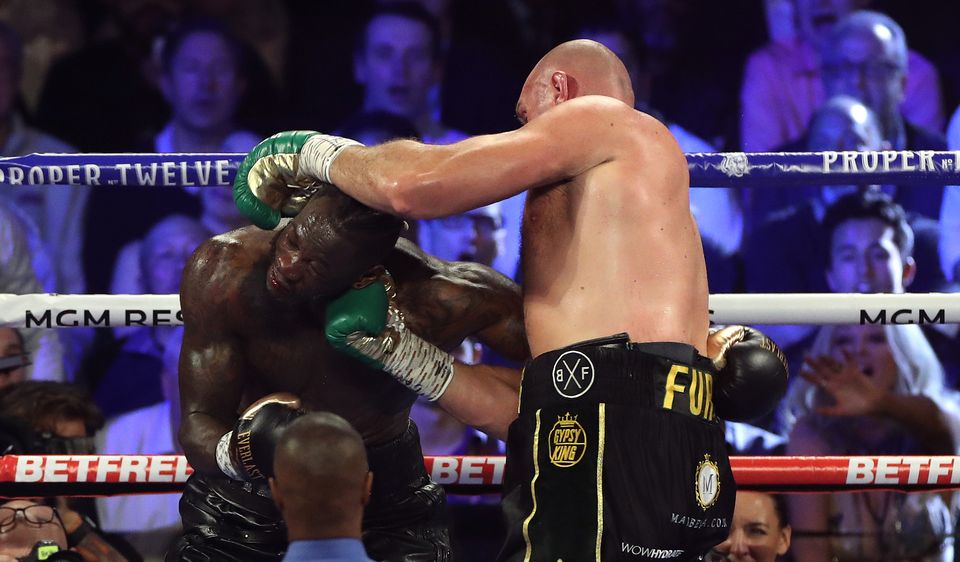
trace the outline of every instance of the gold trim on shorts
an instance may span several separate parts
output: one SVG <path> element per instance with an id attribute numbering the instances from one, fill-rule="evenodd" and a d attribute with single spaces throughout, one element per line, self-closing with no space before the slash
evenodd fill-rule
<path id="1" fill-rule="evenodd" d="M 539 471 L 538 452 L 541 421 L 540 419 L 541 409 L 536 409 L 535 416 L 536 421 L 532 448 L 534 467 L 534 476 L 530 483 L 532 498 L 532 511 L 524 521 L 523 526 L 523 535 L 526 547 L 524 562 L 530 562 L 532 555 L 532 545 L 529 535 L 529 525 L 536 513 L 537 509 L 537 498 L 535 486 L 539 475 Z"/>
<path id="2" fill-rule="evenodd" d="M 597 496 L 597 524 L 596 547 L 596 561 L 601 562 L 601 549 L 603 530 L 603 469 L 605 434 L 605 403 L 599 403 L 598 408 L 598 441 L 597 464 L 596 482 Z"/>

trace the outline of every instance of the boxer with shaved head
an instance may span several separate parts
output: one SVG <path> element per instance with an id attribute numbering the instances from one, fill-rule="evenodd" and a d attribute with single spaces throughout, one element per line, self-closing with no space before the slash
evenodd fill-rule
<path id="1" fill-rule="evenodd" d="M 708 335 L 707 280 L 700 237 L 689 207 L 687 161 L 669 132 L 658 120 L 635 110 L 629 78 L 621 60 L 599 43 L 579 39 L 555 47 L 537 64 L 525 82 L 515 109 L 523 127 L 511 132 L 475 137 L 443 147 L 402 140 L 368 148 L 348 139 L 306 132 L 282 133 L 258 145 L 241 166 L 235 196 L 248 215 L 263 223 L 293 208 L 319 182 L 331 183 L 372 208 L 405 217 L 428 218 L 456 214 L 527 191 L 522 250 L 525 332 L 534 357 L 525 367 L 519 399 L 490 399 L 499 382 L 469 366 L 446 362 L 405 329 L 402 317 L 389 302 L 380 318 L 374 315 L 376 291 L 368 288 L 343 296 L 327 314 L 327 339 L 346 353 L 364 358 L 465 421 L 510 421 L 504 504 L 509 536 L 500 558 L 507 560 L 694 560 L 726 537 L 736 492 L 718 416 L 734 419 L 752 418 L 775 405 L 785 386 L 786 369 L 778 349 L 762 334 L 737 326 Z"/>

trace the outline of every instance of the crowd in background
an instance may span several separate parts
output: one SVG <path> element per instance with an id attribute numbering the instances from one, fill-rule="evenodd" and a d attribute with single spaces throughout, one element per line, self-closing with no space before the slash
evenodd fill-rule
<path id="1" fill-rule="evenodd" d="M 405 137 L 441 144 L 518 127 L 513 109 L 527 71 L 549 48 L 565 40 L 584 37 L 601 42 L 621 57 L 633 81 L 637 108 L 664 120 L 684 151 L 960 150 L 960 42 L 954 40 L 960 4 L 856 0 L 748 0 L 736 3 L 683 0 L 417 0 L 330 2 L 293 0 L 11 0 L 0 4 L 0 156 L 44 152 L 245 152 L 267 135 L 290 128 L 338 132 L 369 145 Z M 690 204 L 702 232 L 711 293 L 885 293 L 955 291 L 960 281 L 960 187 L 853 185 L 746 189 L 693 187 Z M 780 411 L 751 425 L 729 424 L 730 447 L 743 454 L 957 454 L 960 438 L 960 338 L 956 325 L 764 326 L 791 359 L 791 388 Z M 0 189 L 0 293 L 176 294 L 181 270 L 193 251 L 205 238 L 247 225 L 226 188 L 156 189 L 34 186 Z M 0 434 L 20 449 L 166 454 L 178 452 L 177 358 L 182 330 L 165 326 L 112 329 L 26 330 L 0 328 Z M 719 557 L 740 560 L 793 556 L 800 561 L 857 560 L 952 560 L 958 506 L 945 494 L 873 494 L 781 497 L 745 495 Z M 88 520 L 112 547 L 98 559 L 159 559 L 179 526 L 175 495 L 90 501 L 57 499 L 58 518 L 69 539 Z M 523 195 L 466 214 L 414 224 L 404 234 L 441 259 L 482 262 L 517 280 Z M 413 410 L 426 454 L 498 454 L 504 446 L 423 402 Z M 491 560 L 498 544 L 495 500 L 451 501 L 457 557 L 463 560 Z M 504 363 L 481 344 L 467 340 L 457 354 L 464 361 Z M 37 394 L 65 395 L 54 407 L 38 401 Z M 471 517 L 485 519 L 484 528 L 466 522 Z"/>

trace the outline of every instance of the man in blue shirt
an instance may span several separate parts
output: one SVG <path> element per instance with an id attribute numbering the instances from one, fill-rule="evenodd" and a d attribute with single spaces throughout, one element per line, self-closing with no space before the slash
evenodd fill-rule
<path id="1" fill-rule="evenodd" d="M 289 546 L 282 562 L 371 562 L 361 541 L 363 513 L 370 497 L 373 475 L 369 470 L 365 447 L 361 436 L 344 418 L 328 412 L 313 412 L 299 417 L 284 430 L 276 448 L 274 458 L 274 475 L 269 482 L 273 498 L 287 526 Z"/>

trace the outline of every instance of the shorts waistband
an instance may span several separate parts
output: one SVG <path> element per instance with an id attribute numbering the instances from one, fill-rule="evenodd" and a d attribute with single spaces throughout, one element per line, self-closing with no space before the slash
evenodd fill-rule
<path id="1" fill-rule="evenodd" d="M 541 354 L 527 363 L 524 369 L 520 408 L 521 414 L 540 407 L 598 403 L 623 404 L 644 408 L 661 408 L 692 415 L 707 421 L 715 421 L 711 394 L 716 370 L 711 361 L 700 355 L 692 345 L 675 342 L 630 342 L 626 333 L 585 341 Z"/>

